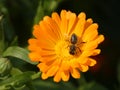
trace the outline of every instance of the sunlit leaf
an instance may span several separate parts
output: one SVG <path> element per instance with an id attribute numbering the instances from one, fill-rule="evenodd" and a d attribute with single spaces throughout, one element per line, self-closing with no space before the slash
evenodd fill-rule
<path id="1" fill-rule="evenodd" d="M 10 56 L 18 58 L 25 61 L 26 62 L 30 63 L 31 64 L 37 64 L 35 63 L 30 61 L 29 56 L 28 58 L 29 51 L 26 49 L 16 46 L 12 46 L 8 48 L 3 54 L 4 57 Z"/>

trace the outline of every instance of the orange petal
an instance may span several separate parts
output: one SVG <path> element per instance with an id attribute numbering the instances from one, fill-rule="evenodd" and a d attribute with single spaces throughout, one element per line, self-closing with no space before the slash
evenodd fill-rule
<path id="1" fill-rule="evenodd" d="M 33 29 L 34 27 L 33 34 L 34 36 L 39 39 L 40 37 L 41 39 L 40 32 L 41 34 L 40 29 L 40 25 L 34 25 Z"/>
<path id="2" fill-rule="evenodd" d="M 42 59 L 40 55 L 38 54 L 40 53 L 32 52 L 30 54 L 29 52 L 29 57 L 31 61 L 36 62 L 43 60 Z"/>
<path id="3" fill-rule="evenodd" d="M 52 60 L 58 61 L 57 58 L 57 56 L 56 55 L 53 55 L 49 56 L 42 56 L 43 60 L 42 62 L 46 63 L 49 62 L 54 61 Z"/>
<path id="4" fill-rule="evenodd" d="M 70 77 L 69 71 L 63 71 L 65 72 L 61 72 L 61 76 L 63 81 L 68 81 Z"/>
<path id="5" fill-rule="evenodd" d="M 94 50 L 93 50 L 91 55 L 94 56 L 100 54 L 101 50 L 100 49 L 96 49 Z"/>
<path id="6" fill-rule="evenodd" d="M 55 12 L 53 13 L 52 14 L 52 18 L 57 24 L 59 26 L 61 22 L 59 15 Z"/>
<path id="7" fill-rule="evenodd" d="M 88 66 L 84 65 L 80 65 L 79 68 L 82 72 L 85 72 L 89 69 Z"/>
<path id="8" fill-rule="evenodd" d="M 79 66 L 77 60 L 70 60 L 69 62 L 71 67 L 74 68 L 78 67 Z"/>
<path id="9" fill-rule="evenodd" d="M 54 36 L 54 31 L 53 33 L 51 26 L 47 24 L 47 22 L 46 21 L 48 20 L 45 21 L 45 20 L 40 22 L 40 34 L 42 38 L 43 36 L 43 40 L 48 40 L 46 41 L 50 40 L 55 43 L 58 38 L 57 38 L 55 34 Z M 44 17 L 45 18 L 48 16 Z"/>
<path id="10" fill-rule="evenodd" d="M 47 71 L 47 75 L 49 76 L 53 76 L 58 70 L 60 68 L 58 66 L 54 66 L 52 67 Z"/>
<path id="11" fill-rule="evenodd" d="M 57 82 L 61 81 L 61 72 L 59 70 L 54 77 L 54 81 Z"/>
<path id="12" fill-rule="evenodd" d="M 41 50 L 41 48 L 33 44 L 34 45 L 29 45 L 28 48 L 30 51 L 37 51 Z"/>
<path id="13" fill-rule="evenodd" d="M 86 62 L 87 58 L 86 59 L 87 55 L 85 56 L 81 55 L 78 59 L 77 57 L 78 65 L 79 68 L 79 65 L 84 64 Z"/>
<path id="14" fill-rule="evenodd" d="M 38 40 L 38 44 L 41 48 L 48 49 L 53 49 L 56 43 L 54 39 L 53 40 L 53 36 L 52 38 L 46 30 L 44 24 L 43 26 L 44 22 L 41 22 L 40 26 L 41 25 L 39 32 L 41 33 L 39 34 L 40 38 Z M 35 31 L 35 30 L 34 29 L 34 31 Z"/>
<path id="15" fill-rule="evenodd" d="M 31 51 L 37 51 L 41 50 L 41 49 L 37 43 L 37 39 L 29 39 L 28 42 L 29 44 L 28 49 Z"/>
<path id="16" fill-rule="evenodd" d="M 103 35 L 99 35 L 95 40 L 98 44 L 104 41 L 104 39 L 105 39 Z"/>
<path id="17" fill-rule="evenodd" d="M 31 44 L 35 44 L 36 46 L 37 42 L 37 39 L 32 38 L 28 40 L 28 43 Z"/>
<path id="18" fill-rule="evenodd" d="M 41 56 L 45 56 L 43 57 L 48 56 L 55 56 L 56 54 L 54 50 L 41 50 L 40 52 Z"/>
<path id="19" fill-rule="evenodd" d="M 84 30 L 85 22 L 86 17 L 85 12 L 84 14 L 83 12 L 79 14 L 78 19 L 79 17 L 77 24 L 76 22 L 76 26 L 73 32 L 74 33 L 78 36 L 81 37 Z"/>
<path id="20" fill-rule="evenodd" d="M 67 11 L 66 10 L 62 10 L 60 15 L 61 17 L 61 22 L 60 29 L 62 33 L 62 35 L 66 34 L 67 32 L 68 26 L 67 17 L 66 13 L 67 15 Z"/>
<path id="21" fill-rule="evenodd" d="M 47 72 L 49 68 L 49 66 L 44 63 L 40 63 L 36 66 L 40 69 L 41 72 Z"/>
<path id="22" fill-rule="evenodd" d="M 65 71 L 69 69 L 70 65 L 69 66 L 69 61 L 62 61 L 61 68 L 64 72 Z"/>
<path id="23" fill-rule="evenodd" d="M 77 69 L 71 68 L 70 70 L 72 77 L 77 78 L 75 79 L 80 78 L 80 73 Z"/>
<path id="24" fill-rule="evenodd" d="M 84 42 L 87 42 L 92 40 L 96 38 L 98 34 L 97 27 L 98 29 L 98 24 L 94 23 L 95 24 L 90 25 L 84 32 L 82 39 Z"/>
<path id="25" fill-rule="evenodd" d="M 69 18 L 68 25 L 68 29 L 67 34 L 70 35 L 70 34 L 74 29 L 76 21 L 76 14 L 75 13 L 71 13 L 69 10 L 68 14 L 69 12 L 68 17 L 69 17 L 68 20 Z"/>
<path id="26" fill-rule="evenodd" d="M 86 51 L 92 50 L 96 48 L 97 48 L 98 44 L 97 41 L 90 41 L 92 42 L 88 42 L 84 44 L 81 48 L 81 50 L 85 50 L 83 51 L 88 50 Z"/>
<path id="27" fill-rule="evenodd" d="M 86 61 L 85 65 L 92 66 L 93 66 L 97 63 L 96 60 L 92 59 L 93 58 L 88 58 L 87 63 Z"/>
<path id="28" fill-rule="evenodd" d="M 100 49 L 95 49 L 93 50 L 86 50 L 82 52 L 81 57 L 94 56 L 100 54 L 101 49 L 100 51 Z"/>
<path id="29" fill-rule="evenodd" d="M 41 77 L 43 78 L 41 79 L 45 79 L 44 80 L 48 78 L 48 75 L 46 73 L 42 73 Z"/>
<path id="30" fill-rule="evenodd" d="M 56 41 L 60 39 L 61 37 L 61 32 L 59 27 L 57 23 L 51 18 L 47 16 L 45 16 L 43 20 L 44 20 L 46 24 L 46 28 L 49 30 L 47 30 L 50 35 L 51 33 L 51 35 Z"/>
<path id="31" fill-rule="evenodd" d="M 45 62 L 43 58 L 43 62 L 44 62 L 46 63 L 42 65 L 46 65 L 44 66 L 48 68 L 45 69 L 45 73 L 46 71 L 47 70 L 54 66 L 59 66 L 61 62 L 61 60 L 57 59 L 56 60 L 52 60 Z"/>
<path id="32" fill-rule="evenodd" d="M 90 17 L 88 20 L 87 18 L 84 29 L 87 29 L 93 22 L 93 21 Z"/>

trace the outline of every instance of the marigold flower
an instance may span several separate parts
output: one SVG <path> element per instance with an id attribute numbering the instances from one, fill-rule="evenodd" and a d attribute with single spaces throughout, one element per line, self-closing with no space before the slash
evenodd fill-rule
<path id="1" fill-rule="evenodd" d="M 94 56 L 99 54 L 100 53 L 100 49 L 97 49 L 98 44 L 99 44 L 104 40 L 104 36 L 102 35 L 98 35 L 98 25 L 97 23 L 93 23 L 93 20 L 90 18 L 89 17 L 86 21 L 86 16 L 84 12 L 81 12 L 78 16 L 70 11 L 62 10 L 60 14 L 60 17 L 55 11 L 54 14 L 53 12 L 51 17 L 47 16 L 45 16 L 41 22 L 37 25 L 34 25 L 34 27 L 33 34 L 35 38 L 32 38 L 28 40 L 29 44 L 28 49 L 31 51 L 29 55 L 31 61 L 39 62 L 38 67 L 42 73 L 41 77 L 43 78 L 41 79 L 46 79 L 49 77 L 54 77 L 54 81 L 57 82 L 61 81 L 59 80 L 68 81 L 70 77 L 70 75 L 75 78 L 80 78 L 80 70 L 81 72 L 85 72 L 88 70 L 89 66 L 93 66 L 96 64 L 96 60 L 93 59 L 89 56 Z"/>

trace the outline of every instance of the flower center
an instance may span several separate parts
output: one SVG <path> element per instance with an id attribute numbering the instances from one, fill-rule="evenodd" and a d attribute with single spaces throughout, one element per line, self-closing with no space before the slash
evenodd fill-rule
<path id="1" fill-rule="evenodd" d="M 55 51 L 57 56 L 59 57 L 57 58 L 61 58 L 63 60 L 70 60 L 79 56 L 81 53 L 80 48 L 76 45 L 78 44 L 73 44 L 69 41 L 68 37 L 67 40 L 65 37 L 65 39 L 58 41 L 55 47 Z M 75 54 L 72 54 L 73 53 Z"/>
<path id="2" fill-rule="evenodd" d="M 64 40 L 60 40 L 55 47 L 55 49 L 56 53 L 59 58 L 70 58 L 71 56 L 69 53 L 69 47 L 68 42 L 67 42 Z"/>

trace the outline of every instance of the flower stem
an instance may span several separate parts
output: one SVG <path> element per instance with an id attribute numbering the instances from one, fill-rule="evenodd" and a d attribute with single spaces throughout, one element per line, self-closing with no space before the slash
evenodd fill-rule
<path id="1" fill-rule="evenodd" d="M 40 77 L 41 72 L 37 72 L 36 74 L 32 75 L 31 79 L 32 77 L 32 80 L 36 79 Z"/>

